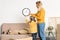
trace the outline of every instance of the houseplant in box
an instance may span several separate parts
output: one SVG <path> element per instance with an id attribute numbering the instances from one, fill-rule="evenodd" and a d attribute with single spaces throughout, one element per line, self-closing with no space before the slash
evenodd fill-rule
<path id="1" fill-rule="evenodd" d="M 53 37 L 54 35 L 52 30 L 54 29 L 53 26 L 49 26 L 47 29 L 48 31 L 48 36 L 52 36 L 50 35 L 51 33 Z"/>

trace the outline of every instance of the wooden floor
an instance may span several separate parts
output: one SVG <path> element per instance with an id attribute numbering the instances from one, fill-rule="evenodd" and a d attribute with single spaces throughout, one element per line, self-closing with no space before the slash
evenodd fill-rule
<path id="1" fill-rule="evenodd" d="M 47 40 L 57 40 L 53 37 L 49 38 L 48 36 L 46 39 Z M 37 40 L 40 40 L 38 37 Z"/>
<path id="2" fill-rule="evenodd" d="M 36 39 L 39 40 L 41 39 Z"/>

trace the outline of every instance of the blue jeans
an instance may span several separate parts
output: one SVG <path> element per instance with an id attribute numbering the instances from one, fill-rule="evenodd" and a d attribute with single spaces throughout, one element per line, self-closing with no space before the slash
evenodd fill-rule
<path id="1" fill-rule="evenodd" d="M 37 33 L 32 33 L 32 36 L 33 40 L 37 40 L 37 39 L 36 36 L 37 38 Z"/>
<path id="2" fill-rule="evenodd" d="M 44 34 L 45 23 L 38 23 L 37 25 L 38 29 L 38 33 L 40 40 L 46 40 L 45 33 Z"/>

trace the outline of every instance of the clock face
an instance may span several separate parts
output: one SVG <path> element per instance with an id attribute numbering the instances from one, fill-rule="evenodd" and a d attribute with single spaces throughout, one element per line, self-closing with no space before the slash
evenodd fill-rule
<path id="1" fill-rule="evenodd" d="M 30 10 L 28 8 L 24 8 L 22 11 L 22 12 L 24 16 L 28 16 L 30 14 Z"/>

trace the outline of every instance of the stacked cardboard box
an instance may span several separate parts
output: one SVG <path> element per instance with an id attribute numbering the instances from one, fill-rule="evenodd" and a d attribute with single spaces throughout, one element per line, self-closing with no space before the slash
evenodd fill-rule
<path id="1" fill-rule="evenodd" d="M 57 24 L 57 32 L 56 36 L 57 40 L 60 40 L 60 24 Z"/>

